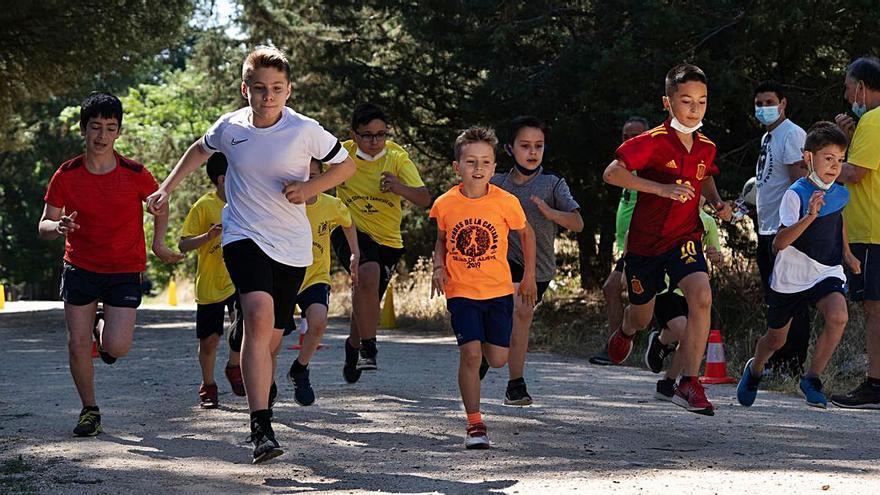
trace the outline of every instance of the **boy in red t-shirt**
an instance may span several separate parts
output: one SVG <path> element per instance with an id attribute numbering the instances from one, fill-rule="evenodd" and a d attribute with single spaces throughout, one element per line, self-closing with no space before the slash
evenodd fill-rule
<path id="1" fill-rule="evenodd" d="M 666 75 L 663 105 L 669 112 L 669 118 L 661 125 L 623 143 L 617 150 L 617 158 L 605 170 L 604 179 L 607 183 L 639 192 L 628 235 L 625 268 L 630 304 L 625 310 L 622 326 L 613 333 L 608 344 L 609 358 L 616 363 L 622 363 L 631 353 L 635 333 L 649 324 L 653 314 L 655 295 L 666 287 L 665 278 L 668 274 L 670 288 L 680 287 L 687 301 L 689 315 L 685 337 L 678 348 L 686 364 L 672 401 L 689 411 L 714 416 L 714 410 L 697 378 L 709 331 L 712 295 L 701 240 L 703 229 L 699 214 L 699 197 L 701 193 L 724 220 L 730 220 L 731 208 L 719 196 L 712 176 L 719 172 L 715 164 L 716 148 L 713 142 L 698 131 L 707 107 L 707 84 L 704 72 L 692 64 L 679 64 Z"/>
<path id="2" fill-rule="evenodd" d="M 67 326 L 70 369 L 83 406 L 74 434 L 78 436 L 94 436 L 102 431 L 100 412 L 95 399 L 91 353 L 93 334 L 102 359 L 109 365 L 127 353 L 132 342 L 137 307 L 141 301 L 141 273 L 147 268 L 143 222 L 143 201 L 159 187 L 150 172 L 140 164 L 116 153 L 114 143 L 121 133 L 122 105 L 118 98 L 108 93 L 94 92 L 81 105 L 80 122 L 81 132 L 85 139 L 85 153 L 62 164 L 50 181 L 45 198 L 45 206 L 39 225 L 39 238 L 50 240 L 65 235 L 65 251 L 60 294 L 63 300 Z M 169 216 L 166 209 L 149 211 L 155 216 L 155 232 L 152 249 L 163 261 L 174 263 L 183 258 L 163 244 Z M 97 303 L 100 298 L 104 304 L 104 324 L 96 324 Z"/>
<path id="3" fill-rule="evenodd" d="M 458 341 L 460 356 L 458 379 L 468 422 L 465 446 L 469 449 L 485 449 L 491 447 L 480 413 L 480 367 L 483 355 L 491 367 L 503 367 L 507 361 L 513 322 L 514 288 L 507 257 L 509 231 L 516 231 L 520 237 L 525 262 L 523 279 L 516 294 L 530 307 L 535 304 L 537 293 L 535 277 L 535 236 L 528 224 L 521 204 L 515 196 L 489 183 L 495 169 L 495 149 L 498 139 L 490 128 L 472 127 L 458 136 L 455 142 L 453 169 L 461 178 L 461 183 L 436 199 L 429 216 L 437 221 L 438 232 L 433 260 L 432 295 L 445 293 L 453 330 Z"/>

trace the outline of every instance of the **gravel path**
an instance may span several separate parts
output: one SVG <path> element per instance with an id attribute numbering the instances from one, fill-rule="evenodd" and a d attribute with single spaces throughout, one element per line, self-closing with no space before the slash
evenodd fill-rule
<path id="1" fill-rule="evenodd" d="M 355 385 L 345 384 L 340 372 L 346 321 L 334 320 L 311 367 L 318 402 L 306 409 L 292 403 L 292 387 L 280 379 L 281 399 L 275 410 L 275 430 L 287 453 L 266 465 L 252 466 L 246 438 L 248 415 L 244 400 L 231 394 L 228 384 L 219 375 L 221 408 L 210 412 L 197 408 L 198 370 L 193 310 L 141 309 L 132 353 L 111 368 L 96 360 L 96 380 L 105 433 L 91 440 L 70 436 L 80 407 L 67 367 L 66 342 L 62 311 L 53 309 L 31 312 L 0 311 L 0 384 L 0 493 L 163 493 L 432 493 L 455 494 L 524 493 L 880 493 L 880 413 L 875 411 L 819 410 L 807 407 L 799 397 L 763 392 L 751 410 L 736 406 L 733 386 L 713 386 L 708 393 L 719 410 L 715 417 L 702 417 L 652 398 L 656 376 L 633 368 L 591 366 L 582 360 L 541 353 L 530 353 L 527 371 L 529 387 L 539 406 L 511 409 L 501 405 L 507 370 L 492 370 L 484 383 L 484 417 L 495 447 L 488 451 L 465 451 L 462 446 L 465 421 L 456 385 L 457 351 L 451 336 L 409 335 L 403 330 L 380 333 L 379 372 L 367 374 Z M 285 370 L 296 354 L 285 349 L 279 366 Z"/>

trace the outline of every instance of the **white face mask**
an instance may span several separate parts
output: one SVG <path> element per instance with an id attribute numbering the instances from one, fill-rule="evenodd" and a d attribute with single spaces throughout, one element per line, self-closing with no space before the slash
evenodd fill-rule
<path id="1" fill-rule="evenodd" d="M 386 153 L 387 149 L 383 148 L 378 154 L 374 155 L 370 155 L 358 148 L 356 152 L 356 156 L 361 159 L 370 162 L 375 161 L 383 157 Z"/>
<path id="2" fill-rule="evenodd" d="M 690 134 L 698 130 L 703 125 L 701 120 L 696 126 L 690 127 L 686 126 L 679 121 L 670 110 L 671 119 L 670 126 L 675 130 L 685 134 Z"/>
<path id="3" fill-rule="evenodd" d="M 824 191 L 829 190 L 834 184 L 834 182 L 826 183 L 822 180 L 816 172 L 813 166 L 812 159 L 812 153 L 810 156 L 810 162 L 807 164 L 809 172 L 810 172 L 808 178 L 815 186 Z"/>

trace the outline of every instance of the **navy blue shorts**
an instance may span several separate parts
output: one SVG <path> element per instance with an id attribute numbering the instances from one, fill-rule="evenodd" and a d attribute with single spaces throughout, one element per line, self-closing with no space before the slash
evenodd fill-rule
<path id="1" fill-rule="evenodd" d="M 845 282 L 833 276 L 822 280 L 811 288 L 797 293 L 779 293 L 769 288 L 768 301 L 769 305 L 767 315 L 768 328 L 777 329 L 784 327 L 792 319 L 796 312 L 803 311 L 802 305 L 806 303 L 813 305 L 829 294 L 836 292 L 846 295 Z"/>
<path id="2" fill-rule="evenodd" d="M 660 328 L 667 328 L 669 322 L 679 317 L 687 317 L 689 309 L 685 297 L 673 291 L 667 291 L 656 296 L 654 311 L 654 315 Z"/>
<path id="3" fill-rule="evenodd" d="M 649 257 L 628 253 L 625 257 L 625 269 L 630 303 L 636 305 L 646 304 L 652 300 L 656 294 L 666 288 L 666 278 L 668 274 L 670 290 L 674 289 L 682 279 L 693 273 L 709 271 L 703 252 L 702 242 L 698 241 L 686 241 L 685 243 L 658 256 Z"/>
<path id="4" fill-rule="evenodd" d="M 142 296 L 141 287 L 141 276 L 140 272 L 126 273 L 114 273 L 110 274 L 93 272 L 76 266 L 64 261 L 60 289 L 60 296 L 62 300 L 72 305 L 79 306 L 87 305 L 99 300 L 108 306 L 136 308 L 140 305 Z"/>
<path id="5" fill-rule="evenodd" d="M 875 244 L 853 243 L 849 245 L 852 253 L 861 263 L 861 274 L 853 274 L 847 270 L 847 280 L 849 287 L 849 293 L 851 301 L 880 301 L 880 245 Z"/>
<path id="6" fill-rule="evenodd" d="M 513 294 L 486 300 L 478 300 L 461 297 L 454 297 L 447 300 L 447 307 L 451 316 L 451 324 L 459 346 L 475 340 L 507 348 L 509 346 L 512 329 L 514 304 Z"/>
<path id="7" fill-rule="evenodd" d="M 196 325 L 196 335 L 198 339 L 203 339 L 215 334 L 222 336 L 224 331 L 227 311 L 232 321 L 228 329 L 232 332 L 240 332 L 243 325 L 243 318 L 237 293 L 235 293 L 227 299 L 216 303 L 206 304 L 197 304 Z"/>

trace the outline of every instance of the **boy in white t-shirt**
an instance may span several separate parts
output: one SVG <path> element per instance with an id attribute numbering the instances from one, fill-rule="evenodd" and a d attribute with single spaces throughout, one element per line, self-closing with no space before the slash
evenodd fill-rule
<path id="1" fill-rule="evenodd" d="M 161 206 L 180 182 L 202 164 L 214 152 L 223 152 L 229 163 L 226 178 L 227 205 L 222 214 L 224 261 L 241 299 L 246 335 L 242 348 L 241 365 L 251 417 L 251 440 L 254 446 L 253 463 L 259 463 L 283 454 L 271 426 L 270 387 L 273 381 L 272 350 L 282 338 L 282 332 L 292 315 L 297 295 L 307 267 L 312 263 L 312 235 L 304 203 L 306 199 L 341 183 L 354 173 L 355 165 L 339 141 L 315 121 L 284 106 L 291 93 L 290 66 L 285 55 L 275 48 L 260 47 L 248 55 L 243 63 L 241 93 L 248 102 L 248 106 L 222 116 L 200 139 L 191 145 L 156 193 L 147 198 L 151 205 Z M 312 157 L 332 165 L 327 172 L 309 181 L 309 165 Z"/>

